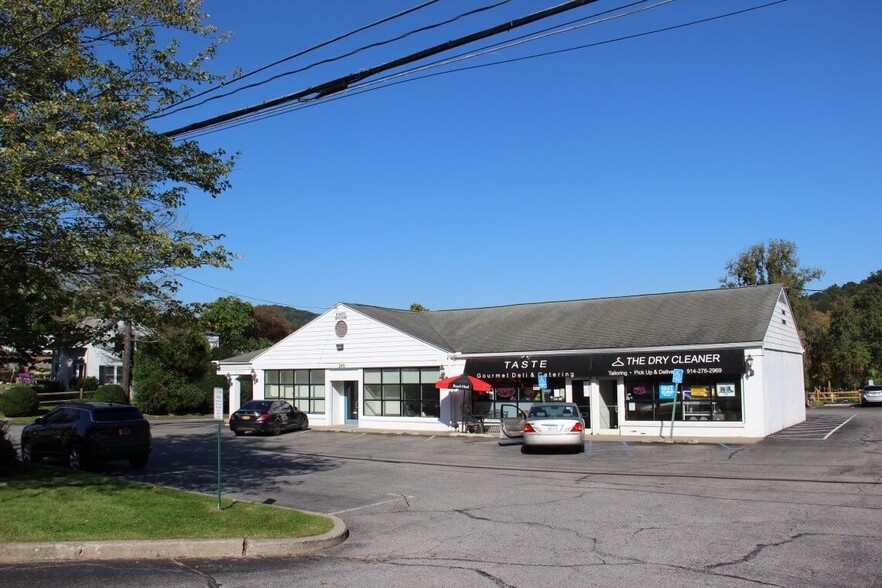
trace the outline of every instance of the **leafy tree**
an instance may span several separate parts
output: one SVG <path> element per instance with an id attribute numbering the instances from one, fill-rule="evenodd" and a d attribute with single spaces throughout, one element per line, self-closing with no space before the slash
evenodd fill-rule
<path id="1" fill-rule="evenodd" d="M 861 319 L 860 312 L 856 309 L 852 298 L 843 298 L 836 302 L 831 312 L 830 340 L 828 357 L 830 364 L 831 377 L 833 386 L 842 389 L 856 389 L 862 385 L 864 376 L 871 364 L 871 353 L 861 334 Z"/>
<path id="2" fill-rule="evenodd" d="M 0 342 L 27 356 L 46 346 L 41 335 L 67 336 L 62 323 L 77 325 L 87 316 L 144 324 L 179 285 L 165 270 L 214 265 L 227 266 L 231 255 L 218 242 L 222 235 L 207 235 L 182 228 L 176 218 L 192 189 L 216 196 L 226 189 L 233 159 L 221 150 L 206 152 L 194 141 L 175 142 L 149 127 L 149 117 L 158 110 L 192 95 L 193 86 L 222 79 L 202 68 L 224 37 L 205 24 L 199 1 L 159 0 L 40 0 L 36 2 L 0 1 L 0 257 L 6 294 L 0 319 Z M 207 46 L 201 54 L 179 57 L 180 39 L 190 35 L 201 38 Z M 18 307 L 26 312 L 8 313 Z"/>
<path id="3" fill-rule="evenodd" d="M 799 295 L 804 289 L 806 284 L 822 277 L 824 273 L 820 268 L 801 267 L 797 255 L 797 245 L 791 241 L 780 239 L 769 239 L 767 243 L 756 243 L 742 250 L 738 257 L 728 261 L 726 265 L 727 275 L 719 280 L 724 287 L 737 287 L 766 284 L 781 283 L 788 287 L 790 291 Z"/>
<path id="4" fill-rule="evenodd" d="M 413 311 L 417 311 L 421 312 L 424 311 L 428 311 L 429 309 L 419 303 L 415 302 L 410 305 L 410 310 Z"/>
<path id="5" fill-rule="evenodd" d="M 780 239 L 769 239 L 767 243 L 757 243 L 746 248 L 734 259 L 728 261 L 726 265 L 727 275 L 720 279 L 721 286 L 730 288 L 756 285 L 780 283 L 786 287 L 797 324 L 801 329 L 810 321 L 811 306 L 807 301 L 805 295 L 805 287 L 808 283 L 821 278 L 825 272 L 818 268 L 801 266 L 797 254 L 797 245 L 791 241 Z"/>
<path id="6" fill-rule="evenodd" d="M 254 317 L 253 306 L 249 303 L 232 296 L 219 298 L 215 302 L 195 305 L 195 310 L 199 318 L 199 323 L 202 328 L 217 333 L 220 338 L 219 348 L 214 351 L 213 356 L 218 359 L 237 355 L 272 345 L 269 340 L 260 337 L 258 321 Z"/>
<path id="7" fill-rule="evenodd" d="M 259 305 L 254 307 L 253 311 L 253 315 L 258 324 L 258 336 L 271 342 L 275 343 L 281 340 L 295 330 L 286 317 L 282 308 L 274 305 Z"/>

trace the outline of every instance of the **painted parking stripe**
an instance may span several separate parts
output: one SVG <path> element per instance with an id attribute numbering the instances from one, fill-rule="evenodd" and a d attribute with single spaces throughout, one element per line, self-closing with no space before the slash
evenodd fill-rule
<path id="1" fill-rule="evenodd" d="M 829 439 L 832 435 L 850 421 L 855 415 L 846 416 L 842 415 L 833 416 L 829 415 L 812 416 L 807 417 L 805 422 L 792 426 L 771 435 L 770 438 L 789 440 L 810 440 L 823 441 Z"/>

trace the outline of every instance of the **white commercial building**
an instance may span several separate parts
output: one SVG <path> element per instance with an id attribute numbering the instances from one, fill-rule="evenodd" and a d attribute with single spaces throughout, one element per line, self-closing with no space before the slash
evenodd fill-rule
<path id="1" fill-rule="evenodd" d="M 760 438 L 805 420 L 802 347 L 784 286 L 760 286 L 440 311 L 411 311 L 356 304 L 340 303 L 272 347 L 260 352 L 219 362 L 219 373 L 231 376 L 230 411 L 239 407 L 238 377 L 252 377 L 254 398 L 285 398 L 308 413 L 312 425 L 356 425 L 363 429 L 453 431 L 469 418 L 499 419 L 545 399 L 577 402 L 586 418 L 586 434 L 692 437 L 731 437 Z M 434 387 L 440 378 L 465 373 L 487 381 L 494 387 L 489 393 L 463 393 Z"/>

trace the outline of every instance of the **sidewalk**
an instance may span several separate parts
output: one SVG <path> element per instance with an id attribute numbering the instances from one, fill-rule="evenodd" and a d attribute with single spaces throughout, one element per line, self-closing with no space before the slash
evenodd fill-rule
<path id="1" fill-rule="evenodd" d="M 732 437 L 677 437 L 673 441 L 668 437 L 653 435 L 624 435 L 614 434 L 584 434 L 584 441 L 678 444 L 728 444 L 741 445 L 754 444 L 763 440 L 762 438 Z M 353 425 L 343 425 L 321 426 L 310 425 L 310 430 L 349 433 L 393 435 L 406 436 L 436 436 L 474 438 L 492 440 L 500 440 L 509 443 L 518 443 L 519 439 L 507 437 L 499 432 L 471 433 L 456 431 L 426 431 L 379 429 L 369 429 Z"/>

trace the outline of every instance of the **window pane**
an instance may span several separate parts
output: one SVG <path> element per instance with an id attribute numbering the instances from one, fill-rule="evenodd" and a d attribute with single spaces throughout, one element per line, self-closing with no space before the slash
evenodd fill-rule
<path id="1" fill-rule="evenodd" d="M 382 396 L 381 391 L 381 386 L 374 384 L 366 384 L 364 388 L 365 398 L 367 400 L 380 400 Z"/>
<path id="2" fill-rule="evenodd" d="M 279 370 L 280 378 L 280 383 L 285 384 L 292 384 L 294 381 L 293 370 Z"/>
<path id="3" fill-rule="evenodd" d="M 364 406 L 364 414 L 372 416 L 379 416 L 381 413 L 381 401 L 365 401 Z"/>
<path id="4" fill-rule="evenodd" d="M 312 413 L 317 414 L 325 414 L 325 399 L 317 399 L 312 402 Z"/>
<path id="5" fill-rule="evenodd" d="M 317 384 L 324 385 L 325 379 L 325 370 L 309 370 L 309 379 L 311 384 Z"/>
<path id="6" fill-rule="evenodd" d="M 401 371 L 401 383 L 419 383 L 420 379 L 420 368 L 403 368 Z"/>
<path id="7" fill-rule="evenodd" d="M 421 388 L 419 384 L 406 384 L 402 386 L 404 393 L 404 398 L 407 400 L 420 400 Z"/>
<path id="8" fill-rule="evenodd" d="M 434 383 L 441 379 L 440 374 L 439 368 L 421 368 L 421 381 L 424 383 Z"/>
<path id="9" fill-rule="evenodd" d="M 384 411 L 384 415 L 395 416 L 401 416 L 401 401 L 384 401 L 383 404 Z"/>
<path id="10" fill-rule="evenodd" d="M 440 417 L 440 403 L 436 401 L 430 402 L 423 402 L 422 408 L 423 412 L 423 416 L 430 417 Z"/>
<path id="11" fill-rule="evenodd" d="M 364 380 L 366 384 L 368 383 L 377 384 L 381 383 L 381 371 L 377 369 L 364 369 Z"/>
<path id="12" fill-rule="evenodd" d="M 294 370 L 294 382 L 298 384 L 309 384 L 309 370 Z"/>
<path id="13" fill-rule="evenodd" d="M 279 370 L 266 370 L 264 373 L 264 379 L 267 384 L 278 384 L 279 382 L 280 374 Z"/>
<path id="14" fill-rule="evenodd" d="M 400 383 L 400 370 L 397 368 L 383 368 L 382 373 L 383 383 L 385 384 Z"/>
<path id="15" fill-rule="evenodd" d="M 311 396 L 316 397 L 325 398 L 325 388 L 324 383 L 320 385 L 312 385 L 311 388 L 312 389 Z"/>
<path id="16" fill-rule="evenodd" d="M 435 388 L 434 384 L 424 384 L 421 386 L 422 392 L 422 396 L 423 400 L 432 400 L 436 402 L 440 400 L 440 389 Z"/>
<path id="17" fill-rule="evenodd" d="M 383 400 L 401 399 L 401 386 L 396 384 L 397 385 L 389 385 L 383 384 L 382 388 Z"/>

